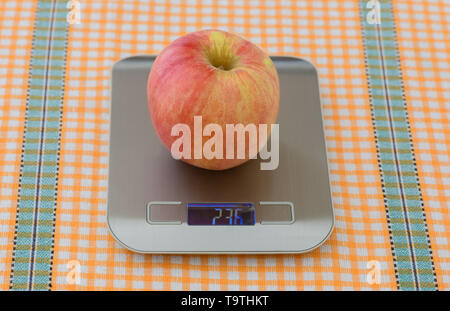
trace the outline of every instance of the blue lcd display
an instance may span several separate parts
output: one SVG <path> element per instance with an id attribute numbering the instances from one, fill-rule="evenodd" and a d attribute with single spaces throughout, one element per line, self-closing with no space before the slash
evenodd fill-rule
<path id="1" fill-rule="evenodd" d="M 188 225 L 199 225 L 222 226 L 238 226 L 255 225 L 255 211 L 253 203 L 187 203 L 187 219 Z"/>

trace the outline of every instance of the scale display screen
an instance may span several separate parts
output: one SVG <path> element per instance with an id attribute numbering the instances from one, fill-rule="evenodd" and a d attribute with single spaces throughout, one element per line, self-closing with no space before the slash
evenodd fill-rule
<path id="1" fill-rule="evenodd" d="M 255 211 L 253 203 L 187 203 L 187 219 L 188 225 L 199 225 L 222 226 L 238 226 L 255 225 Z"/>

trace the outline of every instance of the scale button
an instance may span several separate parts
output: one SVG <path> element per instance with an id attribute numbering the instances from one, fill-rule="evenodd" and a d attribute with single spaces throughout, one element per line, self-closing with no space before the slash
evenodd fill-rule
<path id="1" fill-rule="evenodd" d="M 295 222 L 294 205 L 292 202 L 282 201 L 284 202 L 263 201 L 265 202 L 259 202 L 259 208 L 261 220 L 261 225 L 287 225 L 291 224 Z"/>
<path id="2" fill-rule="evenodd" d="M 154 225 L 179 225 L 182 223 L 180 214 L 181 210 L 180 208 L 181 202 L 175 201 L 153 201 L 148 203 L 147 202 L 146 215 L 146 219 L 149 224 Z"/>

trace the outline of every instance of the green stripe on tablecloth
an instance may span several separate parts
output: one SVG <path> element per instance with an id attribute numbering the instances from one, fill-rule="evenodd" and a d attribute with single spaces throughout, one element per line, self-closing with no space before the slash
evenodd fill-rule
<path id="1" fill-rule="evenodd" d="M 372 116 L 377 147 L 379 167 L 390 234 L 391 243 L 398 288 L 402 290 L 437 290 L 437 284 L 422 197 L 417 172 L 404 93 L 392 6 L 391 0 L 375 1 L 360 0 L 360 7 L 367 75 L 371 102 Z M 375 12 L 377 4 L 380 4 L 380 23 L 369 23 L 367 17 L 370 11 Z"/>
<path id="2" fill-rule="evenodd" d="M 50 290 L 53 253 L 54 233 L 60 139 L 64 82 L 64 73 L 68 32 L 68 25 L 66 21 L 67 9 L 67 1 L 59 0 L 39 0 L 36 13 L 29 75 L 27 104 L 22 154 L 21 168 L 13 256 L 11 273 L 10 288 L 14 290 Z"/>

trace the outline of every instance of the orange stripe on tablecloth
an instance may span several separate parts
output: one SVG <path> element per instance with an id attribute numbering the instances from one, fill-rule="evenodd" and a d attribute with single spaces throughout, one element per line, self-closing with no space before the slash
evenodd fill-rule
<path id="1" fill-rule="evenodd" d="M 449 250 L 450 230 L 450 219 L 448 215 L 448 207 L 450 187 L 448 183 L 450 176 L 448 169 L 450 162 L 448 158 L 450 141 L 448 97 L 444 94 L 449 90 L 444 88 L 443 83 L 450 84 L 449 54 L 450 46 L 448 39 L 450 34 L 446 22 L 446 13 L 450 9 L 450 5 L 444 1 L 419 4 L 409 0 L 402 0 L 393 3 L 397 29 L 397 34 L 407 107 L 411 126 L 411 131 L 417 165 L 417 171 L 421 187 L 431 246 L 438 285 L 440 290 L 450 290 L 450 264 Z M 436 92 L 436 97 L 429 96 L 426 92 Z M 434 77 L 425 77 L 426 72 L 432 73 Z M 439 62 L 446 63 L 446 67 L 439 66 Z M 427 52 L 431 55 L 420 55 Z M 439 53 L 444 56 L 439 59 Z M 436 84 L 428 86 L 430 82 Z M 441 28 L 440 32 L 437 27 Z"/>
<path id="2" fill-rule="evenodd" d="M 33 34 L 34 14 L 36 7 L 36 1 L 21 1 L 16 3 L 0 1 L 0 32 L 2 32 L 2 39 L 0 43 L 0 49 L 8 52 L 0 57 L 8 62 L 0 64 L 0 70 L 4 70 L 5 74 L 0 74 L 0 78 L 4 78 L 5 82 L 0 88 L 3 92 L 0 96 L 0 173 L 1 179 L 0 206 L 0 214 L 8 216 L 0 218 L 0 226 L 8 229 L 0 232 L 1 243 L 0 244 L 0 251 L 5 253 L 0 258 L 1 267 L 0 272 L 0 290 L 9 290 L 9 285 L 14 244 L 14 231 L 17 208 L 18 190 L 19 183 L 22 147 L 27 95 L 27 86 Z M 19 54 L 19 50 L 24 52 Z"/>

